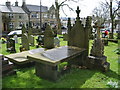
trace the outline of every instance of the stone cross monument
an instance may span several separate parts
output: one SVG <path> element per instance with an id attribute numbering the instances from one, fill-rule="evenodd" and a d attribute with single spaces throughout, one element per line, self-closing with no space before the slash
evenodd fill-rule
<path id="1" fill-rule="evenodd" d="M 98 56 L 99 57 L 103 56 L 104 52 L 104 45 L 100 37 L 100 29 L 104 27 L 100 25 L 99 21 L 97 21 L 93 27 L 97 29 L 97 37 L 94 41 L 91 51 L 91 55 L 94 56 Z"/>

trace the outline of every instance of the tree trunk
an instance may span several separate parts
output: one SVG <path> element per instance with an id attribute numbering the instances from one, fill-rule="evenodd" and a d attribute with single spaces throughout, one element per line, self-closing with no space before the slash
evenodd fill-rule
<path id="1" fill-rule="evenodd" d="M 111 20 L 112 26 L 111 29 L 111 34 L 112 32 L 111 36 L 112 34 L 111 39 L 115 38 L 114 37 L 114 20 L 112 15 Z"/>
<path id="2" fill-rule="evenodd" d="M 62 34 L 61 25 L 60 16 L 59 11 L 60 13 L 60 9 L 57 2 L 55 2 L 56 6 L 56 11 L 55 9 L 56 14 L 55 14 L 57 22 L 57 32 L 58 34 Z"/>

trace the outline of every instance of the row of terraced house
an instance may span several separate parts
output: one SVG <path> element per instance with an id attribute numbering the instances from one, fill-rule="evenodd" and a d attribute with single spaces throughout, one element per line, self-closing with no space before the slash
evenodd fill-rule
<path id="1" fill-rule="evenodd" d="M 6 33 L 11 31 L 12 30 L 18 29 L 22 27 L 23 23 L 27 28 L 29 25 L 30 24 L 33 28 L 40 27 L 41 23 L 40 25 L 40 19 L 42 22 L 43 25 L 44 23 L 49 22 L 52 26 L 52 24 L 56 24 L 55 13 L 55 8 L 53 4 L 48 10 L 48 7 L 47 6 L 43 6 L 31 5 L 26 4 L 25 0 L 23 0 L 22 5 L 22 6 L 17 5 L 20 4 L 16 1 L 14 6 L 10 4 L 12 3 L 8 1 L 4 4 L 6 5 L 0 5 L 0 30 L 2 30 L 2 32 L 6 32 Z M 41 17 L 41 19 L 39 18 Z"/>

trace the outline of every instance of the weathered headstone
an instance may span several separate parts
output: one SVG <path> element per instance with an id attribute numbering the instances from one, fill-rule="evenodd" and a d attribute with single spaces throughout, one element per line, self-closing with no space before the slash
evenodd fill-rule
<path id="1" fill-rule="evenodd" d="M 57 47 L 55 46 L 60 47 L 60 40 L 57 36 L 55 37 L 54 38 L 54 46 Z"/>
<path id="2" fill-rule="evenodd" d="M 15 41 L 15 43 L 18 43 L 18 38 L 16 34 L 13 36 L 13 37 Z"/>
<path id="3" fill-rule="evenodd" d="M 21 37 L 22 41 L 22 48 L 25 48 L 25 50 L 29 50 L 29 44 L 28 33 L 27 35 L 26 30 L 23 24 L 22 31 L 22 39 Z"/>
<path id="4" fill-rule="evenodd" d="M 110 67 L 110 65 L 107 61 L 107 57 L 105 56 L 104 55 L 104 45 L 100 37 L 100 28 L 103 28 L 100 26 L 100 22 L 98 22 L 100 21 L 96 22 L 94 28 L 98 29 L 97 30 L 97 38 L 95 39 L 92 47 L 90 56 L 88 57 L 87 66 L 88 68 L 93 69 L 98 69 L 104 71 L 108 71 Z"/>
<path id="5" fill-rule="evenodd" d="M 22 45 L 24 49 L 25 47 L 25 50 L 29 50 L 29 42 L 28 35 L 26 33 L 22 35 Z"/>
<path id="6" fill-rule="evenodd" d="M 82 24 L 81 23 L 79 15 L 80 11 L 78 6 L 76 11 L 77 15 L 76 22 L 75 24 L 71 30 L 70 32 L 71 34 L 69 35 L 72 35 L 68 37 L 72 39 L 71 40 L 70 46 L 75 46 L 80 48 L 84 48 L 85 37 L 84 39 L 85 35 L 84 30 L 84 28 Z"/>
<path id="7" fill-rule="evenodd" d="M 72 42 L 71 41 L 71 37 L 72 39 L 71 34 L 71 27 L 72 29 L 71 24 L 71 20 L 72 19 L 68 18 L 68 22 L 67 26 L 68 30 L 68 46 L 70 46 Z"/>
<path id="8" fill-rule="evenodd" d="M 68 34 L 66 33 L 64 34 L 63 35 L 63 39 L 64 41 L 68 41 Z"/>
<path id="9" fill-rule="evenodd" d="M 80 18 L 79 15 L 80 11 L 78 6 L 76 11 L 77 15 L 77 16 L 75 25 L 71 28 L 70 19 L 68 19 L 68 46 L 73 46 L 86 49 L 85 52 L 84 51 L 80 56 L 76 57 L 76 60 L 70 61 L 69 60 L 69 64 L 73 64 L 74 63 L 78 64 L 82 66 L 85 64 L 85 60 L 88 55 L 89 45 L 89 40 L 88 36 L 89 36 L 88 32 L 90 29 L 89 30 L 90 25 L 91 25 L 89 21 L 90 21 L 89 18 L 91 17 L 87 18 L 86 25 L 85 27 L 83 26 L 81 20 L 80 22 Z M 81 55 L 84 57 L 85 58 L 81 58 Z"/>
<path id="10" fill-rule="evenodd" d="M 16 52 L 15 45 L 15 40 L 14 40 L 10 38 L 8 38 L 7 41 L 6 48 L 7 46 L 7 51 L 11 53 L 15 53 Z"/>
<path id="11" fill-rule="evenodd" d="M 32 46 L 34 46 L 34 36 L 32 34 L 32 30 L 33 29 L 29 28 L 28 33 L 29 44 Z"/>
<path id="12" fill-rule="evenodd" d="M 49 49 L 54 48 L 54 34 L 49 25 L 47 23 L 46 28 L 44 34 L 44 48 L 45 48 Z"/>
<path id="13" fill-rule="evenodd" d="M 39 35 L 37 40 L 36 38 L 36 40 L 38 44 L 39 45 L 43 46 L 44 44 L 44 35 L 40 35 Z"/>
<path id="14" fill-rule="evenodd" d="M 35 36 L 31 35 L 29 37 L 29 42 L 31 46 L 34 46 L 34 37 Z"/>

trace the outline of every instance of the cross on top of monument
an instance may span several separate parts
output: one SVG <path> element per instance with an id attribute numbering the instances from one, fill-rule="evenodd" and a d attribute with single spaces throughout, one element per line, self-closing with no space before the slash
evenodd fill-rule
<path id="1" fill-rule="evenodd" d="M 94 26 L 92 27 L 95 28 L 96 28 L 97 32 L 97 38 L 100 38 L 100 29 L 105 27 L 102 25 L 101 25 L 100 21 L 96 21 Z"/>
<path id="2" fill-rule="evenodd" d="M 77 6 L 77 11 L 76 9 L 77 17 L 78 18 L 79 18 L 80 10 L 79 11 L 79 6 Z"/>
<path id="3" fill-rule="evenodd" d="M 99 21 L 95 22 L 95 26 L 94 24 L 93 28 L 100 28 L 98 29 L 104 28 L 104 26 L 100 24 L 100 26 L 98 22 Z"/>

